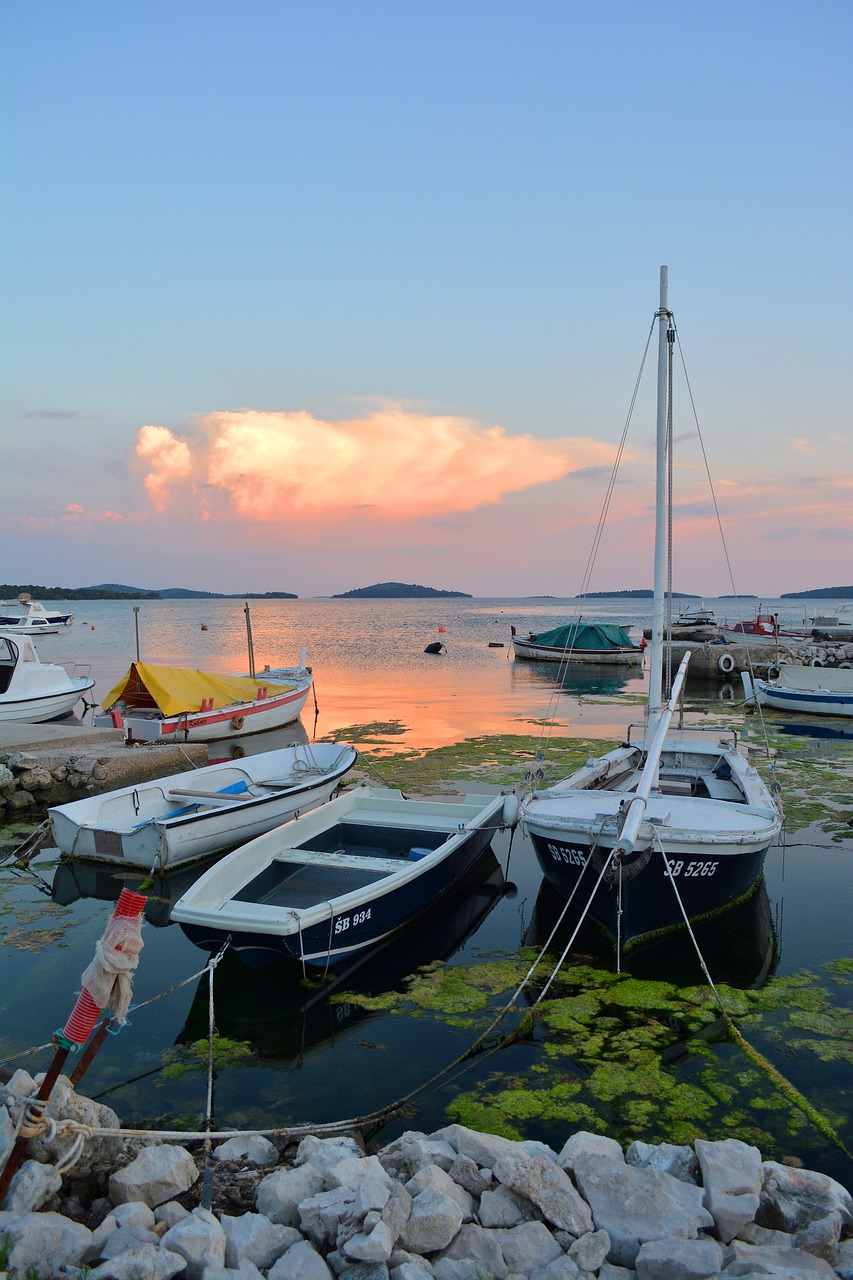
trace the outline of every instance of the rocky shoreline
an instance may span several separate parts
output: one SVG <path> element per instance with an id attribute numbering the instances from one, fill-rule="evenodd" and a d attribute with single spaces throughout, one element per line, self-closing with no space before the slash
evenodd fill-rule
<path id="1" fill-rule="evenodd" d="M 683 1145 L 633 1143 L 626 1151 L 612 1138 L 587 1132 L 570 1134 L 559 1152 L 539 1141 L 514 1141 L 452 1124 L 429 1135 L 409 1131 L 380 1149 L 368 1150 L 357 1134 L 274 1142 L 258 1134 L 184 1145 L 122 1133 L 116 1113 L 76 1092 L 61 1075 L 46 1111 L 45 1131 L 33 1137 L 0 1211 L 0 1275 L 12 1280 L 171 1280 L 431 1280 L 702 1280 L 707 1277 L 853 1278 L 853 1199 L 844 1187 L 825 1175 L 762 1159 L 759 1149 L 734 1138 Z M 38 1079 L 19 1069 L 0 1092 L 0 1161 L 4 1161 Z"/>

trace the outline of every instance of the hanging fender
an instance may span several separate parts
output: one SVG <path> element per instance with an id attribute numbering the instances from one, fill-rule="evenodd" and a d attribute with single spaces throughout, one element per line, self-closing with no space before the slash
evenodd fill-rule
<path id="1" fill-rule="evenodd" d="M 231 726 L 234 731 L 239 731 L 244 727 L 245 721 L 245 716 L 239 715 L 232 718 L 231 722 Z"/>
<path id="2" fill-rule="evenodd" d="M 514 829 L 517 824 L 519 819 L 520 807 L 518 797 L 514 794 L 505 795 L 502 816 L 503 825 Z"/>

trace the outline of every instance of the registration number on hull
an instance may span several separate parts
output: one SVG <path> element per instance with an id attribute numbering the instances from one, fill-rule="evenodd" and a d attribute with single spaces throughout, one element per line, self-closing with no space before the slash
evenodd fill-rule
<path id="1" fill-rule="evenodd" d="M 366 909 L 355 913 L 351 916 L 343 916 L 336 919 L 334 926 L 334 933 L 338 935 L 349 929 L 351 925 L 356 926 L 363 924 L 371 918 L 371 908 Z"/>
<path id="2" fill-rule="evenodd" d="M 714 875 L 719 865 L 719 861 L 709 861 L 674 859 L 667 859 L 668 875 L 674 878 L 680 876 L 687 878 L 710 877 Z M 552 859 L 556 862 L 583 868 L 586 864 L 589 855 L 585 849 L 574 846 L 567 846 L 548 843 L 546 847 Z"/>

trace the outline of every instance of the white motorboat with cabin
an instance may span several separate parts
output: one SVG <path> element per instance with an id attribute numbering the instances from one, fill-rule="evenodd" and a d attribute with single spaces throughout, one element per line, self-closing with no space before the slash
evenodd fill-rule
<path id="1" fill-rule="evenodd" d="M 0 632 L 0 721 L 15 721 L 23 723 L 42 723 L 61 718 L 70 713 L 74 706 L 94 685 L 89 666 L 82 668 L 73 665 L 70 671 L 64 665 L 42 662 L 31 639 L 25 635 Z"/>

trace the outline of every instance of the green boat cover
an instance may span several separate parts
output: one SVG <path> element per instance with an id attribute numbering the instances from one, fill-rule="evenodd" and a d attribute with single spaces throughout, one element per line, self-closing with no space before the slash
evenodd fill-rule
<path id="1" fill-rule="evenodd" d="M 599 623 L 592 624 L 572 623 L 536 635 L 535 643 L 548 647 L 567 649 L 607 651 L 625 647 L 635 647 L 626 631 L 620 625 Z"/>

